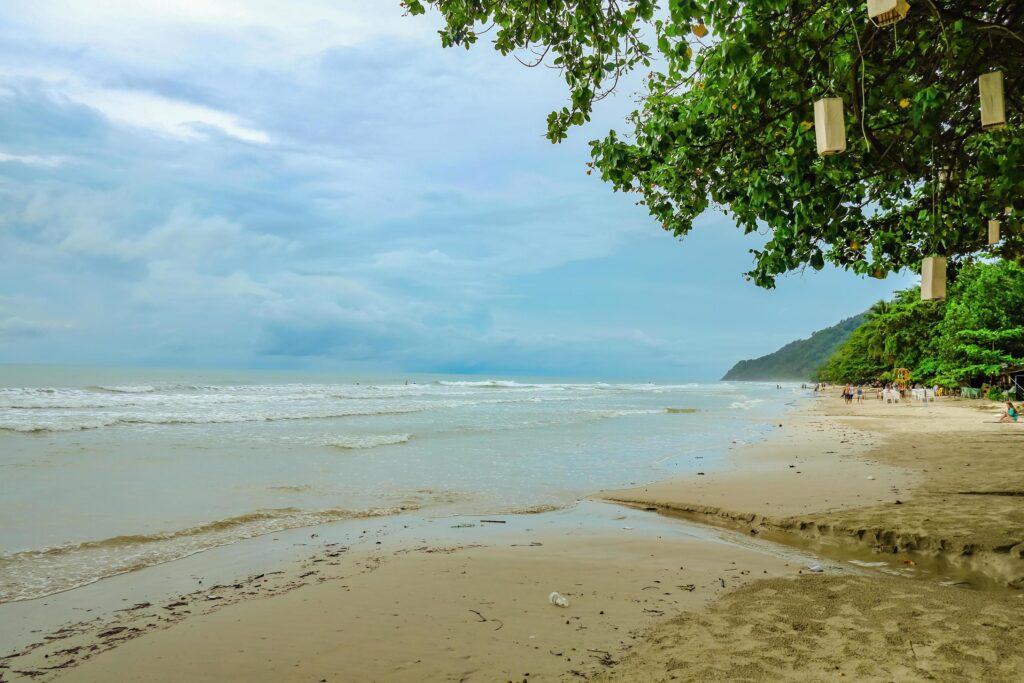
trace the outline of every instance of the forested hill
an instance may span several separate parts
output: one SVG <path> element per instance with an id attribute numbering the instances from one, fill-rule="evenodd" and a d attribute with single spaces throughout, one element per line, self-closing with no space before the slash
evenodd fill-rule
<path id="1" fill-rule="evenodd" d="M 824 365 L 841 344 L 846 341 L 854 330 L 864 322 L 865 313 L 844 320 L 833 326 L 813 333 L 810 338 L 794 341 L 772 353 L 755 359 L 738 361 L 724 376 L 723 380 L 771 381 L 792 380 L 809 380 L 813 378 L 816 370 Z"/>

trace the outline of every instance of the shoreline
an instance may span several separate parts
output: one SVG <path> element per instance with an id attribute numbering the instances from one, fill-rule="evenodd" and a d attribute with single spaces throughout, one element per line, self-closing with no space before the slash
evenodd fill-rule
<path id="1" fill-rule="evenodd" d="M 961 462 L 985 454 L 974 444 L 997 444 L 1011 451 L 1024 434 L 1008 429 L 985 431 L 982 416 L 987 404 L 972 405 L 950 400 L 929 409 L 913 403 L 843 405 L 836 399 L 820 398 L 825 407 L 803 408 L 790 416 L 809 425 L 825 425 L 825 431 L 807 435 L 783 435 L 743 450 L 740 466 L 702 478 L 678 477 L 645 486 L 602 492 L 595 497 L 636 507 L 650 507 L 694 521 L 747 529 L 795 547 L 839 550 L 850 549 L 910 557 L 916 567 L 926 560 L 934 567 L 961 573 L 978 585 L 1024 587 L 1024 508 L 1006 499 L 1024 495 L 1022 490 L 993 491 L 995 482 L 1012 483 L 1015 470 L 1012 460 L 993 465 L 993 461 Z M 962 440 L 960 452 L 940 447 L 944 437 Z M 805 475 L 814 483 L 804 491 L 792 483 L 794 476 Z M 937 471 L 963 465 L 953 480 Z M 985 520 L 979 520 L 978 508 L 987 497 Z M 940 455 L 934 458 L 915 455 L 918 450 Z M 959 514 L 941 510 L 952 502 Z M 838 439 L 822 439 L 821 434 L 834 434 Z M 932 473 L 924 464 L 925 459 L 932 461 Z M 1024 489 L 1024 477 L 1017 482 Z"/>
<path id="2" fill-rule="evenodd" d="M 964 493 L 974 507 L 981 498 L 1002 498 L 952 525 L 969 506 L 954 504 L 955 515 L 940 514 L 950 495 L 943 470 L 983 433 L 987 450 L 998 455 L 970 472 L 971 488 L 1012 481 L 1003 470 L 1012 466 L 1015 431 L 985 431 L 979 411 L 946 401 L 926 410 L 917 406 L 844 406 L 825 397 L 787 414 L 769 441 L 733 450 L 726 468 L 631 489 L 602 492 L 568 510 L 502 517 L 505 524 L 448 524 L 459 517 L 438 518 L 412 529 L 397 517 L 398 533 L 357 551 L 335 552 L 343 541 L 318 539 L 321 552 L 278 574 L 244 581 L 219 596 L 207 589 L 185 595 L 184 606 L 152 605 L 51 641 L 14 660 L 26 680 L 105 680 L 134 675 L 156 681 L 155 660 L 176 660 L 175 652 L 203 652 L 186 677 L 214 680 L 213 662 L 227 662 L 217 673 L 305 681 L 311 674 L 258 667 L 280 665 L 281 649 L 321 663 L 328 680 L 494 679 L 522 677 L 520 662 L 530 661 L 533 676 L 667 679 L 666 658 L 688 660 L 674 669 L 700 678 L 715 673 L 701 661 L 713 652 L 727 672 L 746 660 L 708 639 L 682 653 L 668 646 L 701 623 L 706 632 L 727 624 L 755 624 L 767 613 L 779 619 L 799 619 L 783 605 L 802 605 L 804 616 L 853 588 L 878 596 L 910 594 L 934 611 L 958 604 L 966 614 L 1008 619 L 997 640 L 1024 636 L 1007 616 L 1022 604 L 1010 590 L 974 591 L 940 585 L 936 577 L 943 571 L 980 574 L 1012 585 L 1021 569 L 1022 543 L 1006 544 L 1024 532 L 1024 505 L 1019 497 Z M 344 645 L 318 634 L 280 648 L 286 623 L 320 623 L 319 631 L 344 633 Z M 261 638 L 279 642 L 267 660 L 232 655 L 226 648 Z M 933 671 L 971 673 L 961 660 L 933 653 Z M 395 645 L 385 669 L 369 661 L 376 637 Z M 1002 653 L 973 663 L 991 674 L 1021 656 Z M 552 589 L 568 594 L 571 607 L 561 611 L 544 600 Z M 876 550 L 897 578 L 866 560 L 848 561 Z M 480 637 L 480 626 L 500 620 L 502 636 Z M 794 672 L 774 664 L 758 675 L 783 679 Z M 928 564 L 928 554 L 967 558 L 962 563 Z M 859 611 L 868 629 L 880 627 L 865 603 Z M 863 658 L 848 653 L 839 659 L 867 672 Z M 942 625 L 917 637 L 942 639 Z M 806 571 L 813 562 L 824 565 L 824 576 Z M 701 560 L 679 559 L 683 546 Z M 607 507 L 599 498 L 640 509 Z M 362 599 L 351 598 L 353 582 L 359 583 Z M 609 609 L 593 611 L 596 594 Z M 145 628 L 131 624 L 156 613 Z M 796 639 L 772 647 L 800 648 Z M 40 655 L 64 650 L 58 661 Z M 880 667 L 891 659 L 879 654 L 874 661 Z M 547 651 L 532 642 L 538 639 L 553 646 Z M 746 567 L 730 573 L 730 562 Z M 348 658 L 331 658 L 340 648 Z M 826 653 L 842 644 L 829 641 Z"/>

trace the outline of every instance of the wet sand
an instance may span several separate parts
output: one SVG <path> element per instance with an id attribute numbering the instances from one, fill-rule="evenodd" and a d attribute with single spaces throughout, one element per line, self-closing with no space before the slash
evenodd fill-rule
<path id="1" fill-rule="evenodd" d="M 649 486 L 602 493 L 605 499 L 753 522 L 761 528 L 783 531 L 799 537 L 837 537 L 887 553 L 914 552 L 937 556 L 988 574 L 995 580 L 1024 587 L 1024 486 L 1024 424 L 995 424 L 996 403 L 944 399 L 925 408 L 919 403 L 886 404 L 873 400 L 847 406 L 840 399 L 826 398 L 789 418 L 794 432 L 738 453 L 734 470 L 706 477 L 677 479 Z"/>
<path id="2" fill-rule="evenodd" d="M 920 471 L 880 460 L 875 456 L 885 438 L 881 433 L 854 427 L 813 410 L 804 409 L 790 414 L 776 426 L 776 433 L 766 442 L 735 448 L 726 467 L 695 476 L 683 476 L 639 487 L 602 492 L 598 497 L 611 501 L 668 507 L 673 509 L 710 515 L 766 518 L 776 520 L 828 510 L 870 506 L 909 498 L 913 488 L 924 479 Z"/>
<path id="3" fill-rule="evenodd" d="M 829 397 L 786 418 L 770 443 L 734 449 L 732 468 L 602 496 L 683 514 L 713 524 L 697 528 L 665 515 L 588 501 L 573 510 L 499 518 L 504 524 L 483 523 L 480 518 L 431 520 L 347 545 L 331 539 L 326 526 L 305 560 L 281 574 L 253 578 L 125 612 L 52 639 L 20 657 L 4 660 L 3 678 L 82 681 L 137 680 L 553 680 L 596 677 L 609 680 L 1014 680 L 1024 665 L 1020 577 L 1024 575 L 1023 426 L 994 424 L 976 402 L 942 401 L 926 409 L 916 404 L 847 406 Z M 881 567 L 811 557 L 765 538 L 801 547 L 823 539 L 885 564 Z M 987 577 L 985 585 L 946 585 L 923 567 L 940 558 L 948 568 Z M 553 589 L 569 596 L 567 610 L 547 603 Z M 807 570 L 817 561 L 824 572 Z"/>
<path id="4" fill-rule="evenodd" d="M 359 543 L 343 545 L 318 534 L 307 558 L 286 572 L 249 576 L 232 585 L 217 585 L 152 604 L 130 605 L 114 619 L 73 627 L 11 663 L 20 676 L 66 681 L 375 680 L 548 680 L 577 672 L 588 676 L 615 665 L 644 632 L 682 610 L 698 609 L 730 590 L 760 578 L 795 576 L 816 560 L 811 556 L 732 532 L 691 525 L 646 512 L 595 502 L 584 502 L 572 510 L 505 517 L 436 519 L 368 536 Z M 560 591 L 571 603 L 563 609 L 548 602 L 551 591 Z"/>

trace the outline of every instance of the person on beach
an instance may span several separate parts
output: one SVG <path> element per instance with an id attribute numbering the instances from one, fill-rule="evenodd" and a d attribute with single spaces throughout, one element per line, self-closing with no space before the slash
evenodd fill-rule
<path id="1" fill-rule="evenodd" d="M 856 400 L 858 404 L 862 404 L 863 402 L 863 389 L 859 386 L 856 391 Z"/>
<path id="2" fill-rule="evenodd" d="M 1012 402 L 1006 402 L 1007 407 L 999 421 L 1004 423 L 1017 422 L 1019 418 L 1019 412 Z"/>

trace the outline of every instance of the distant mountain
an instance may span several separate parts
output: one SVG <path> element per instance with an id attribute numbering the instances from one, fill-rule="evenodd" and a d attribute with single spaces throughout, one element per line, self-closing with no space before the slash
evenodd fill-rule
<path id="1" fill-rule="evenodd" d="M 815 373 L 858 326 L 864 322 L 865 313 L 844 320 L 833 326 L 813 333 L 810 338 L 794 341 L 772 353 L 755 359 L 738 361 L 724 376 L 722 380 L 758 381 L 811 380 Z"/>

